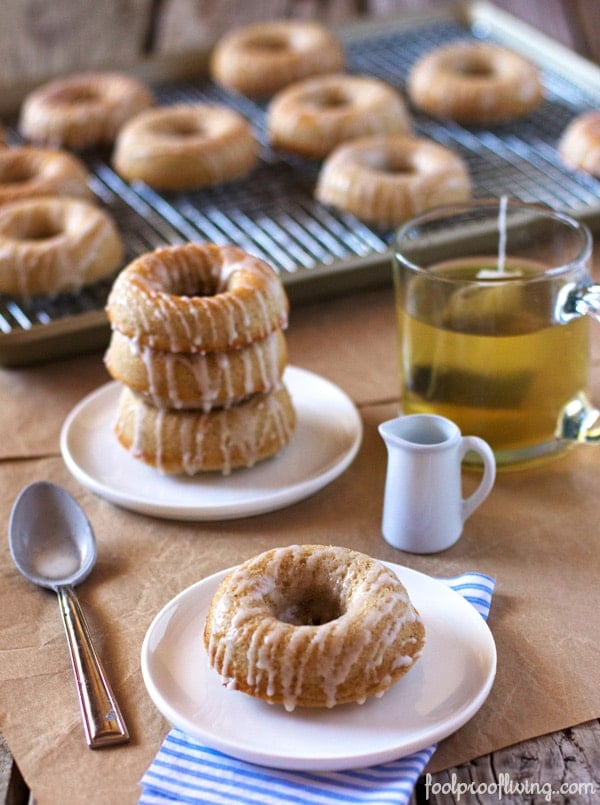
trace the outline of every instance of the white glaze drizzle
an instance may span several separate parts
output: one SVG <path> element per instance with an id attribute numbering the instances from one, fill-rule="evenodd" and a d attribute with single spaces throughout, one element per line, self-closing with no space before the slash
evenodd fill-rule
<path id="1" fill-rule="evenodd" d="M 209 412 L 174 412 L 167 409 L 151 407 L 153 437 L 151 443 L 154 452 L 153 462 L 158 470 L 166 473 L 169 469 L 161 447 L 168 441 L 166 431 L 168 418 L 177 417 L 178 452 L 185 473 L 192 475 L 203 469 L 206 460 L 208 435 L 217 434 L 221 470 L 224 475 L 231 473 L 233 456 L 241 453 L 241 464 L 249 468 L 257 462 L 269 434 L 276 431 L 278 444 L 286 444 L 295 426 L 285 414 L 284 407 L 273 390 L 270 394 L 257 395 L 258 403 L 247 423 L 241 429 L 238 420 L 237 427 L 232 422 L 233 408 Z M 129 452 L 137 459 L 149 453 L 147 434 L 149 407 L 134 398 Z"/>
<path id="2" fill-rule="evenodd" d="M 245 633 L 250 634 L 247 651 L 248 671 L 246 682 L 250 689 L 257 689 L 261 682 L 266 682 L 266 693 L 270 698 L 277 691 L 282 692 L 284 708 L 292 711 L 296 706 L 304 684 L 317 676 L 328 707 L 335 706 L 339 686 L 347 679 L 358 660 L 364 666 L 367 647 L 370 666 L 380 667 L 392 647 L 394 654 L 393 671 L 410 666 L 417 658 L 404 652 L 415 639 L 405 640 L 399 636 L 406 625 L 419 619 L 405 591 L 399 593 L 395 577 L 385 566 L 373 561 L 363 579 L 356 585 L 352 570 L 346 571 L 343 549 L 332 548 L 309 555 L 299 545 L 272 551 L 265 575 L 259 576 L 247 564 L 234 572 L 229 586 L 215 607 L 208 652 L 212 665 L 218 667 L 230 686 L 234 674 L 235 650 Z M 321 625 L 290 625 L 273 614 L 280 604 L 277 583 L 283 559 L 289 560 L 290 552 L 308 588 L 325 580 L 337 589 L 342 600 L 347 599 L 347 609 L 340 617 Z M 391 684 L 392 676 L 385 676 L 379 686 L 384 688 Z M 362 703 L 366 697 L 359 695 L 358 701 Z"/>
<path id="3" fill-rule="evenodd" d="M 276 327 L 287 326 L 287 305 L 280 279 L 268 265 L 234 247 L 222 247 L 219 261 L 204 260 L 201 265 L 183 249 L 171 248 L 167 259 L 160 250 L 145 255 L 122 272 L 113 287 L 108 305 L 115 317 L 125 316 L 135 331 L 127 333 L 135 339 L 153 346 L 159 346 L 156 333 L 160 333 L 168 342 L 164 348 L 174 352 L 209 349 L 210 342 L 226 334 L 227 343 L 239 345 L 264 337 Z M 282 311 L 274 322 L 273 305 Z M 127 312 L 134 309 L 137 317 L 134 321 Z M 117 321 L 116 328 L 126 332 Z M 252 325 L 254 335 L 249 334 Z"/>
<path id="4" fill-rule="evenodd" d="M 245 348 L 215 353 L 179 353 L 159 352 L 133 339 L 126 339 L 131 359 L 139 359 L 143 364 L 148 386 L 147 397 L 158 407 L 168 407 L 176 409 L 199 408 L 207 412 L 217 405 L 221 407 L 229 407 L 247 396 L 258 391 L 265 393 L 273 389 L 279 383 L 281 372 L 278 333 L 274 332 L 262 341 L 254 342 Z M 181 397 L 177 376 L 177 368 L 183 368 L 189 385 L 185 398 Z M 242 389 L 235 392 L 232 371 L 241 371 Z"/>

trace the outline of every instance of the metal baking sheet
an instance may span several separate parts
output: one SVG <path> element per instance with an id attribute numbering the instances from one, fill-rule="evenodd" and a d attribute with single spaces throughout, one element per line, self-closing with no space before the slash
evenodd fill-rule
<path id="1" fill-rule="evenodd" d="M 197 192 L 160 194 L 140 183 L 126 184 L 110 167 L 110 153 L 85 155 L 92 174 L 92 187 L 100 202 L 116 219 L 126 244 L 126 261 L 157 246 L 192 241 L 233 242 L 270 262 L 280 274 L 293 304 L 390 283 L 390 231 L 367 226 L 352 216 L 330 210 L 315 201 L 312 194 L 320 163 L 287 157 L 271 149 L 265 129 L 265 106 L 220 90 L 203 76 L 158 83 L 153 86 L 159 103 L 218 101 L 233 106 L 253 122 L 262 144 L 262 162 L 248 179 Z M 411 65 L 422 54 L 442 44 L 461 39 L 494 41 L 524 52 L 542 67 L 546 98 L 539 108 L 522 121 L 484 130 L 435 121 L 411 109 L 415 132 L 449 146 L 466 160 L 472 177 L 475 197 L 508 195 L 523 201 L 537 201 L 568 212 L 596 227 L 600 222 L 600 182 L 587 174 L 566 170 L 557 154 L 556 143 L 569 120 L 586 109 L 600 108 L 600 69 L 486 2 L 474 3 L 423 14 L 404 15 L 402 19 L 364 22 L 339 30 L 346 47 L 349 71 L 375 75 L 402 89 Z M 0 363 L 7 367 L 104 348 L 109 334 L 104 307 L 112 280 L 106 280 L 75 294 L 64 294 L 55 299 L 39 298 L 25 302 L 0 296 Z M 8 131 L 13 142 L 20 142 L 15 127 Z"/>

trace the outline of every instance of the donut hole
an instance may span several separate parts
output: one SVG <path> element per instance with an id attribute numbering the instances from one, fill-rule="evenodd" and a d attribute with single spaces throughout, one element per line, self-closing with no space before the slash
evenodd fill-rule
<path id="1" fill-rule="evenodd" d="M 73 87 L 67 89 L 58 95 L 57 99 L 60 103 L 68 105 L 77 105 L 97 102 L 99 98 L 99 93 L 91 87 Z"/>
<path id="2" fill-rule="evenodd" d="M 205 128 L 197 121 L 190 119 L 175 119 L 168 121 L 164 121 L 156 126 L 156 131 L 161 134 L 169 137 L 180 138 L 203 136 L 207 135 Z"/>
<path id="3" fill-rule="evenodd" d="M 287 50 L 289 46 L 289 42 L 284 36 L 273 33 L 264 33 L 248 39 L 245 44 L 245 48 L 250 51 L 258 51 L 267 52 L 273 54 L 279 53 Z"/>
<path id="4" fill-rule="evenodd" d="M 0 185 L 5 184 L 16 184 L 28 182 L 37 176 L 37 172 L 32 166 L 21 161 L 14 161 L 0 167 Z"/>
<path id="5" fill-rule="evenodd" d="M 309 107 L 313 107 L 319 110 L 334 110 L 345 107 L 350 103 L 350 99 L 347 94 L 342 88 L 330 87 L 323 89 L 317 93 L 307 94 L 303 100 L 304 104 Z"/>
<path id="6" fill-rule="evenodd" d="M 406 154 L 374 150 L 363 154 L 363 162 L 364 166 L 371 170 L 389 175 L 408 176 L 413 175 L 416 171 L 414 164 L 411 158 Z"/>
<path id="7" fill-rule="evenodd" d="M 492 64 L 488 60 L 471 56 L 471 57 L 463 59 L 458 59 L 452 66 L 454 72 L 466 78 L 488 78 L 494 75 L 495 71 Z"/>
<path id="8" fill-rule="evenodd" d="M 298 585 L 298 587 L 287 591 L 285 597 L 275 604 L 274 614 L 277 619 L 285 623 L 298 626 L 303 625 L 315 626 L 325 624 L 335 620 L 345 613 L 340 598 L 330 589 L 325 587 Z"/>
<path id="9" fill-rule="evenodd" d="M 190 298 L 197 297 L 214 297 L 221 293 L 225 293 L 225 289 L 220 287 L 216 279 L 214 282 L 209 279 L 195 282 L 193 278 L 182 278 L 178 281 L 171 284 L 167 292 L 174 296 Z"/>
<path id="10" fill-rule="evenodd" d="M 9 227 L 11 236 L 17 240 L 30 241 L 38 241 L 47 240 L 63 234 L 64 230 L 63 226 L 53 217 L 42 212 L 35 215 L 25 215 L 14 218 Z"/>

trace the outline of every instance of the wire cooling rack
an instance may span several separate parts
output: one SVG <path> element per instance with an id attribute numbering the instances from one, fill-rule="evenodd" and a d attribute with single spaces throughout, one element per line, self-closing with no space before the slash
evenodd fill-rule
<path id="1" fill-rule="evenodd" d="M 108 154 L 88 155 L 92 189 L 117 222 L 125 242 L 127 260 L 162 245 L 193 241 L 232 242 L 267 261 L 279 272 L 293 302 L 364 288 L 389 281 L 389 251 L 393 232 L 364 225 L 353 216 L 329 210 L 312 197 L 320 164 L 279 154 L 271 149 L 265 127 L 266 107 L 240 96 L 226 93 L 203 77 L 154 87 L 159 104 L 217 101 L 234 107 L 252 121 L 261 143 L 261 163 L 248 179 L 196 192 L 159 193 L 140 183 L 125 183 L 111 168 Z M 541 66 L 546 97 L 540 107 L 522 121 L 486 129 L 469 129 L 453 123 L 440 123 L 411 109 L 415 133 L 437 140 L 461 155 L 469 167 L 475 197 L 507 195 L 521 200 L 540 202 L 593 222 L 600 221 L 600 181 L 586 174 L 565 169 L 555 147 L 568 121 L 584 110 L 600 107 L 600 69 L 596 82 L 582 81 L 576 71 L 562 69 L 560 54 Z M 0 296 L 0 364 L 14 364 L 76 352 L 104 345 L 109 331 L 103 308 L 113 279 L 103 281 L 74 294 L 62 294 L 57 299 L 37 298 L 25 302 Z M 451 41 L 470 39 L 496 41 L 495 29 L 479 20 L 445 15 L 417 22 L 353 27 L 343 36 L 349 71 L 378 76 L 402 90 L 412 63 L 425 52 Z M 510 46 L 510 29 L 503 44 Z"/>

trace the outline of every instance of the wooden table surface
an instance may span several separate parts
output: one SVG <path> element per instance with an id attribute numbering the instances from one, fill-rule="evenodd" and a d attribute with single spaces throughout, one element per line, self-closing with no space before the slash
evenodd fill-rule
<path id="1" fill-rule="evenodd" d="M 404 9 L 436 5 L 436 0 L 277 0 L 250 3 L 222 2 L 203 3 L 193 0 L 154 0 L 120 3 L 115 0 L 96 0 L 92 5 L 64 2 L 42 5 L 32 0 L 0 5 L 0 85 L 34 82 L 44 75 L 105 64 L 108 41 L 112 63 L 125 65 L 141 57 L 179 48 L 205 46 L 230 26 L 254 19 L 281 16 L 318 17 L 336 24 L 358 18 L 397 14 Z M 513 803 L 549 801 L 550 789 L 552 802 L 592 803 L 600 801 L 600 721 L 592 721 L 504 749 L 419 782 L 413 799 L 414 803 L 494 802 Z M 592 61 L 600 62 L 600 2 L 595 0 L 496 0 L 495 4 L 520 17 Z M 29 794 L 8 749 L 0 735 L 0 802 L 8 805 L 28 802 Z M 468 794 L 459 787 L 487 784 L 489 793 L 503 779 L 526 787 L 503 793 Z M 571 794 L 559 793 L 560 785 L 571 786 Z M 538 795 L 526 791 L 533 785 L 539 786 Z"/>

